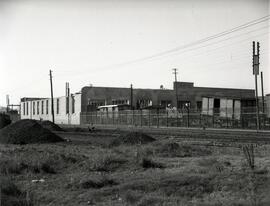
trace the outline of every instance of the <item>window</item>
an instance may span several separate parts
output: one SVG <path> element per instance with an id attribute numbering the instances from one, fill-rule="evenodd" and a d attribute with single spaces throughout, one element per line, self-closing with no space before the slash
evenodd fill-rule
<path id="1" fill-rule="evenodd" d="M 39 115 L 39 104 L 40 102 L 38 100 L 37 105 L 37 115 Z"/>
<path id="2" fill-rule="evenodd" d="M 69 114 L 69 97 L 66 97 L 66 114 Z"/>
<path id="3" fill-rule="evenodd" d="M 186 109 L 190 108 L 190 101 L 178 101 L 178 108 L 182 109 Z"/>
<path id="4" fill-rule="evenodd" d="M 27 101 L 26 106 L 26 114 L 28 115 L 29 114 L 29 110 L 28 109 L 29 105 Z"/>
<path id="5" fill-rule="evenodd" d="M 197 111 L 201 111 L 202 109 L 202 101 L 197 101 L 196 103 Z"/>
<path id="6" fill-rule="evenodd" d="M 89 112 L 90 111 L 94 111 L 100 106 L 104 106 L 105 104 L 105 100 L 92 100 L 88 99 L 87 111 Z"/>
<path id="7" fill-rule="evenodd" d="M 41 114 L 44 114 L 44 101 L 41 101 Z"/>
<path id="8" fill-rule="evenodd" d="M 220 99 L 214 99 L 214 108 L 213 108 L 215 113 L 219 113 L 220 111 Z"/>
<path id="9" fill-rule="evenodd" d="M 148 99 L 141 99 L 137 100 L 137 101 L 136 105 L 137 109 L 141 109 L 149 106 L 152 106 L 152 100 Z"/>
<path id="10" fill-rule="evenodd" d="M 172 103 L 172 101 L 171 100 L 161 100 L 160 102 L 160 106 L 165 107 L 163 108 L 170 107 Z"/>
<path id="11" fill-rule="evenodd" d="M 23 106 L 23 115 L 25 115 L 25 106 L 26 106 L 24 101 Z"/>
<path id="12" fill-rule="evenodd" d="M 33 115 L 35 115 L 35 102 L 33 102 Z"/>
<path id="13" fill-rule="evenodd" d="M 57 109 L 56 113 L 59 114 L 59 99 L 57 99 Z"/>
<path id="14" fill-rule="evenodd" d="M 49 104 L 48 100 L 46 100 L 46 114 L 48 114 L 48 104 Z"/>
<path id="15" fill-rule="evenodd" d="M 75 113 L 75 100 L 74 96 L 70 97 L 72 98 L 72 113 Z"/>
<path id="16" fill-rule="evenodd" d="M 125 99 L 113 99 L 112 102 L 113 105 L 118 105 L 129 104 L 129 100 Z"/>

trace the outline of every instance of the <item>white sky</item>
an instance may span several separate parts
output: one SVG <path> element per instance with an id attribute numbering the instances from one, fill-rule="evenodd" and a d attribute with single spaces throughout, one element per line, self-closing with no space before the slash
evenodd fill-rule
<path id="1" fill-rule="evenodd" d="M 248 28 L 197 46 L 189 52 L 180 51 L 163 57 L 135 63 L 121 65 L 124 63 L 178 47 L 232 28 L 270 14 L 268 0 L 181 0 L 142 0 L 138 1 L 124 0 L 82 0 L 78 1 L 56 0 L 39 1 L 35 0 L 0 0 L 0 105 L 5 105 L 5 97 L 8 93 L 11 98 L 11 103 L 18 103 L 21 97 L 29 96 L 50 97 L 49 69 L 53 69 L 54 96 L 61 96 L 65 94 L 65 82 L 70 82 L 71 92 L 77 92 L 84 86 L 91 84 L 95 86 L 104 86 L 127 87 L 132 83 L 135 88 L 158 88 L 162 84 L 166 88 L 172 88 L 173 77 L 171 68 L 179 68 L 178 78 L 182 81 L 189 81 L 194 82 L 195 86 L 241 88 L 254 88 L 254 77 L 252 73 L 252 41 L 260 41 L 261 47 L 261 69 L 264 73 L 265 93 L 270 93 L 269 62 L 269 22 L 264 22 Z"/>

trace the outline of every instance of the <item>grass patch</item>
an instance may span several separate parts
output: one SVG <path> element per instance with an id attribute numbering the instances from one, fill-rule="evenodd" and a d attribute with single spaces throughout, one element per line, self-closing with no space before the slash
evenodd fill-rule
<path id="1" fill-rule="evenodd" d="M 5 158 L 1 158 L 0 163 L 0 173 L 5 175 L 14 174 L 18 174 L 22 173 L 25 168 L 26 168 L 26 165 L 19 161 L 13 159 Z"/>
<path id="2" fill-rule="evenodd" d="M 141 192 L 132 190 L 127 190 L 129 191 L 126 191 L 123 195 L 124 200 L 130 205 L 134 205 L 142 198 L 143 194 Z"/>
<path id="3" fill-rule="evenodd" d="M 90 161 L 90 171 L 107 172 L 113 172 L 117 170 L 119 168 L 125 163 L 127 162 L 127 160 L 118 155 L 112 154 L 104 154 L 106 155 L 101 155 L 97 156 Z"/>
<path id="4" fill-rule="evenodd" d="M 198 157 L 211 155 L 212 153 L 210 149 L 206 148 L 203 146 L 193 145 L 183 144 L 179 144 L 172 141 L 166 142 L 161 142 L 155 146 L 155 152 L 158 156 L 165 157 Z"/>
<path id="5" fill-rule="evenodd" d="M 154 192 L 158 192 L 168 197 L 169 196 L 179 197 L 186 198 L 201 197 L 206 194 L 209 194 L 214 191 L 214 182 L 215 176 L 211 175 L 202 175 L 198 176 L 179 173 L 180 174 L 176 174 L 161 176 L 155 176 L 153 173 L 153 177 L 150 178 L 138 179 L 131 181 L 122 185 L 121 190 L 124 191 L 132 190 L 139 191 L 145 193 Z"/>
<path id="6" fill-rule="evenodd" d="M 28 193 L 26 192 L 21 191 L 12 181 L 6 178 L 2 178 L 0 179 L 1 189 L 1 205 L 6 206 L 33 206 L 33 202 L 32 199 Z"/>
<path id="7" fill-rule="evenodd" d="M 101 176 L 103 177 L 92 178 L 82 182 L 81 184 L 80 182 L 80 188 L 87 189 L 93 188 L 95 189 L 99 189 L 107 186 L 111 186 L 118 185 L 118 183 L 116 181 L 105 176 Z"/>

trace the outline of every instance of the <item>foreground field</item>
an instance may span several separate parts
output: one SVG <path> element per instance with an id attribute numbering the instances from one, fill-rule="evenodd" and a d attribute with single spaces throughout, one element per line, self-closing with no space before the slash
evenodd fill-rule
<path id="1" fill-rule="evenodd" d="M 147 144 L 127 144 L 115 143 L 119 133 L 89 133 L 81 134 L 63 132 L 58 134 L 70 141 L 50 144 L 10 145 L 0 145 L 1 160 L 0 165 L 2 176 L 1 180 L 2 200 L 8 205 L 16 205 L 15 202 L 21 202 L 17 205 L 68 205 L 72 206 L 79 205 L 168 205 L 176 206 L 187 205 L 270 205 L 270 185 L 268 171 L 270 167 L 270 149 L 268 145 L 255 146 L 254 151 L 254 169 L 252 158 L 252 146 L 240 147 L 224 147 L 206 146 L 198 141 L 177 140 L 165 136 Z"/>

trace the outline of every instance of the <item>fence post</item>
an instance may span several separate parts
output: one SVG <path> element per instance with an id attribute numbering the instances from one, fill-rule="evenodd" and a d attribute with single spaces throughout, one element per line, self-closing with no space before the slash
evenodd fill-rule
<path id="1" fill-rule="evenodd" d="M 212 123 L 213 129 L 215 126 L 215 119 L 214 114 L 215 116 L 214 108 L 213 111 Z"/>
<path id="2" fill-rule="evenodd" d="M 134 110 L 132 110 L 132 126 L 134 126 Z"/>
<path id="3" fill-rule="evenodd" d="M 128 109 L 126 112 L 126 125 L 128 125 Z"/>
<path id="4" fill-rule="evenodd" d="M 112 110 L 112 122 L 114 126 L 114 110 Z"/>
<path id="5" fill-rule="evenodd" d="M 166 111 L 166 125 L 168 128 L 168 111 Z"/>
<path id="6" fill-rule="evenodd" d="M 159 109 L 157 109 L 157 128 L 159 128 Z"/>
<path id="7" fill-rule="evenodd" d="M 101 111 L 99 116 L 100 116 L 99 120 L 100 118 L 100 123 L 101 125 L 103 121 L 102 120 L 102 113 Z"/>
<path id="8" fill-rule="evenodd" d="M 176 126 L 177 128 L 179 125 L 178 113 L 178 109 L 176 109 L 177 114 L 176 119 L 177 117 Z"/>
<path id="9" fill-rule="evenodd" d="M 200 119 L 199 122 L 201 128 L 202 126 L 202 114 L 200 112 Z"/>
<path id="10" fill-rule="evenodd" d="M 142 128 L 142 109 L 139 111 L 141 111 L 140 114 L 140 122 Z"/>
<path id="11" fill-rule="evenodd" d="M 229 127 L 228 123 L 228 120 L 227 107 L 226 108 L 226 125 L 228 130 L 228 125 Z"/>
<path id="12" fill-rule="evenodd" d="M 187 126 L 189 129 L 189 122 L 190 124 L 189 120 L 189 116 L 190 118 L 189 113 L 189 108 L 187 108 Z"/>
<path id="13" fill-rule="evenodd" d="M 151 111 L 150 113 L 151 110 L 149 108 L 148 113 L 148 120 L 149 128 L 151 125 Z"/>
<path id="14" fill-rule="evenodd" d="M 90 123 L 93 124 L 93 121 L 92 112 L 90 112 Z"/>

